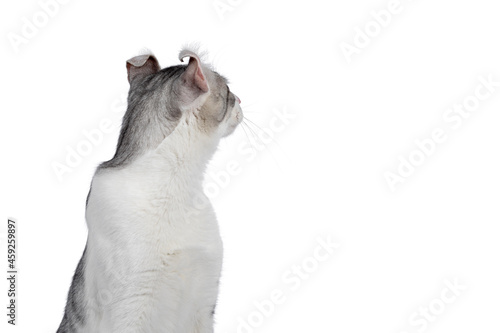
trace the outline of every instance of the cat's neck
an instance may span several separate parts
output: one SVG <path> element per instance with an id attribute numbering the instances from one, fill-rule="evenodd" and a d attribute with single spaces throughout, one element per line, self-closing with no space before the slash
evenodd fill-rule
<path id="1" fill-rule="evenodd" d="M 195 119 L 193 115 L 183 116 L 173 132 L 162 141 L 154 151 L 146 155 L 141 164 L 145 172 L 150 172 L 153 176 L 158 175 L 160 179 L 167 179 L 176 183 L 180 186 L 192 188 L 201 188 L 206 167 L 209 161 L 215 152 L 220 139 L 202 132 L 197 128 L 193 127 Z"/>

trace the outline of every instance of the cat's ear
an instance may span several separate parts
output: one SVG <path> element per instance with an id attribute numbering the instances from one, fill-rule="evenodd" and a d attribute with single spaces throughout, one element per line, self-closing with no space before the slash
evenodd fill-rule
<path id="1" fill-rule="evenodd" d="M 179 60 L 182 62 L 185 57 L 189 57 L 189 62 L 184 73 L 183 73 L 181 78 L 184 84 L 189 88 L 194 90 L 199 89 L 201 93 L 205 93 L 209 91 L 209 87 L 207 78 L 203 71 L 202 64 L 198 55 L 193 52 L 189 50 L 182 50 L 179 55 Z"/>
<path id="2" fill-rule="evenodd" d="M 160 66 L 156 57 L 150 54 L 145 54 L 147 55 L 142 55 L 134 57 L 128 60 L 126 64 L 129 84 L 130 83 L 138 76 L 143 76 L 155 73 L 160 70 Z"/>

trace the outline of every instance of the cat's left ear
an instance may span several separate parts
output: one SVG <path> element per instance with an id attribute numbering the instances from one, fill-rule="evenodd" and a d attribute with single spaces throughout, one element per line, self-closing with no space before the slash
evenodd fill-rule
<path id="1" fill-rule="evenodd" d="M 128 60 L 126 64 L 129 84 L 137 77 L 142 76 L 149 75 L 157 72 L 161 69 L 157 59 L 154 55 L 150 54 L 143 55 L 137 56 Z"/>
<path id="2" fill-rule="evenodd" d="M 182 75 L 182 79 L 185 84 L 190 88 L 195 89 L 199 89 L 203 93 L 209 92 L 209 87 L 207 78 L 203 71 L 202 64 L 198 56 L 193 52 L 189 50 L 182 50 L 179 55 L 179 60 L 182 62 L 185 57 L 189 57 L 189 62 L 184 73 Z"/>

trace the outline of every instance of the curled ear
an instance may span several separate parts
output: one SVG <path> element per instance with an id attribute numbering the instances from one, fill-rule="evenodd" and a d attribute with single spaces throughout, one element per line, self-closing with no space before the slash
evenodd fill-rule
<path id="1" fill-rule="evenodd" d="M 189 50 L 182 50 L 179 55 L 179 60 L 182 62 L 185 57 L 189 57 L 189 62 L 184 73 L 182 75 L 182 79 L 186 86 L 194 90 L 199 89 L 203 93 L 209 92 L 209 87 L 208 83 L 207 78 L 203 71 L 200 59 L 195 53 Z"/>
<path id="2" fill-rule="evenodd" d="M 128 60 L 126 64 L 128 76 L 129 83 L 131 83 L 136 77 L 141 76 L 149 75 L 157 72 L 160 70 L 160 66 L 155 56 L 148 54 L 142 55 L 134 57 Z"/>

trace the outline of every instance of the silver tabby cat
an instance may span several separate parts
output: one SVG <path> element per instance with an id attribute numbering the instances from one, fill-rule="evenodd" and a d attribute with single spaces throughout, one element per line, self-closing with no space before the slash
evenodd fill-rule
<path id="1" fill-rule="evenodd" d="M 126 62 L 130 88 L 127 107 L 114 157 L 97 168 L 87 197 L 86 218 L 88 229 L 87 244 L 76 270 L 69 292 L 64 315 L 57 333 L 167 332 L 172 333 L 213 333 L 213 318 L 222 263 L 222 244 L 214 211 L 203 191 L 203 177 L 206 166 L 216 149 L 220 139 L 232 133 L 243 118 L 239 98 L 230 91 L 227 80 L 201 61 L 196 52 L 186 49 L 179 54 L 180 61 L 188 56 L 190 63 L 161 69 L 156 58 L 151 53 L 135 57 Z"/>

